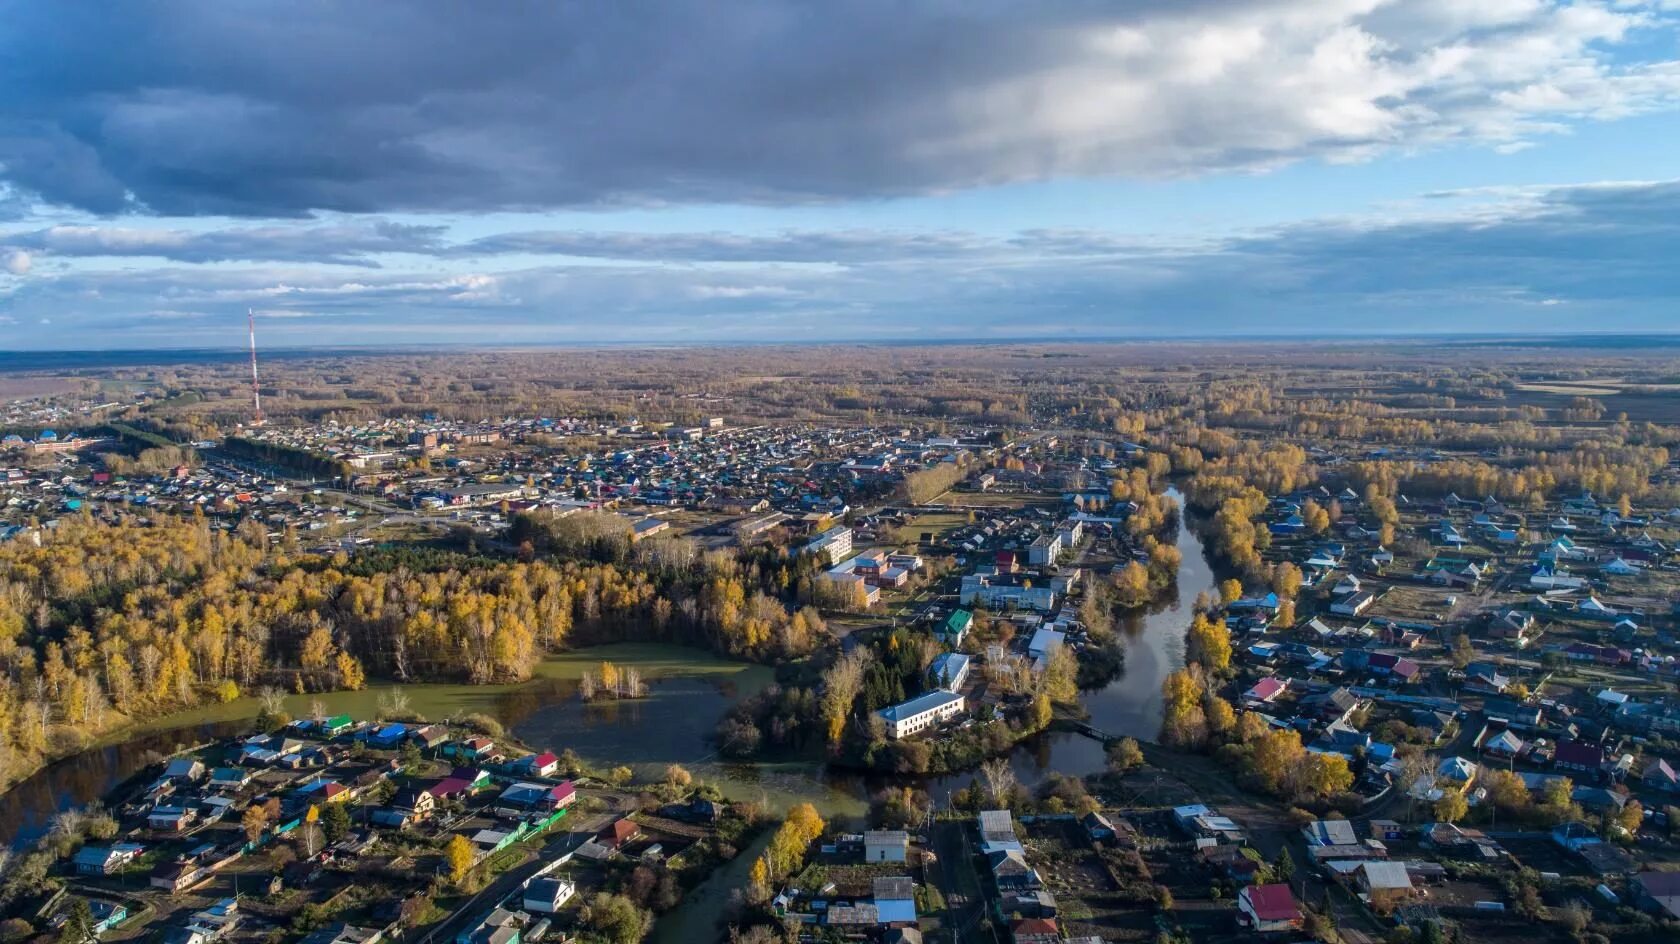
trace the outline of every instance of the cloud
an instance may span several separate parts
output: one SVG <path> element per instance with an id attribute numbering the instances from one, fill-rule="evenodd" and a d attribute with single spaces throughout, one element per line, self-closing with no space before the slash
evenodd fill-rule
<path id="1" fill-rule="evenodd" d="M 0 306 L 24 320 L 50 314 L 61 327 L 53 334 L 16 329 L 18 347 L 62 345 L 66 332 L 139 346 L 240 345 L 246 308 L 256 308 L 264 337 L 277 346 L 377 341 L 494 343 L 516 342 L 1024 337 L 1146 337 L 1232 334 L 1321 336 L 1479 331 L 1649 330 L 1673 326 L 1673 300 L 1680 296 L 1680 180 L 1464 191 L 1418 202 L 1403 217 L 1319 220 L 1183 244 L 1155 243 L 1112 232 L 1032 231 L 992 238 L 963 233 L 799 232 L 748 238 L 701 233 L 590 235 L 619 255 L 530 264 L 517 256 L 517 267 L 440 274 L 432 261 L 408 271 L 265 265 L 53 270 L 0 285 Z"/>
<path id="2" fill-rule="evenodd" d="M 28 274 L 32 266 L 32 258 L 29 252 L 21 250 L 4 251 L 0 248 L 0 268 L 11 275 L 20 276 Z"/>
<path id="3" fill-rule="evenodd" d="M 443 226 L 358 221 L 332 225 L 295 226 L 277 225 L 198 231 L 177 229 L 71 225 L 0 234 L 0 252 L 9 247 L 17 252 L 70 257 L 150 257 L 190 263 L 233 261 L 302 262 L 338 265 L 378 266 L 372 254 L 430 252 L 436 250 Z"/>
<path id="4" fill-rule="evenodd" d="M 969 234 L 949 232 L 902 232 L 859 230 L 823 231 L 788 231 L 770 236 L 723 233 L 633 233 L 547 230 L 516 232 L 483 237 L 450 249 L 448 253 L 471 257 L 504 254 L 528 254 L 639 261 L 840 263 L 878 260 L 909 255 L 922 258 L 968 254 L 986 242 Z"/>
<path id="5" fill-rule="evenodd" d="M 1463 142 L 1509 149 L 1580 123 L 1674 107 L 1680 95 L 1680 65 L 1654 52 L 1674 45 L 1675 13 L 1638 0 L 1152 0 L 1135 3 L 861 2 L 839 4 L 674 0 L 649 13 L 628 4 L 320 4 L 307 14 L 256 2 L 43 3 L 10 0 L 0 41 L 0 183 L 49 203 L 108 214 L 301 216 L 313 211 L 476 211 L 708 202 L 779 203 L 889 197 L 1063 177 L 1179 175 L 1262 170 L 1305 159 L 1344 161 Z"/>

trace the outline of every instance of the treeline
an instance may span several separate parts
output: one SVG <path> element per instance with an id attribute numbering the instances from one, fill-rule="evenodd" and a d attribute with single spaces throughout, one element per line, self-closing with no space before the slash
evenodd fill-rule
<path id="1" fill-rule="evenodd" d="M 171 445 L 143 449 L 136 456 L 131 457 L 116 453 L 104 453 L 101 460 L 106 469 L 115 475 L 132 476 L 150 476 L 163 475 L 180 466 L 191 468 L 198 466 L 199 460 L 196 451 L 187 446 Z"/>
<path id="2" fill-rule="evenodd" d="M 368 553 L 352 559 L 298 556 L 286 540 L 270 544 L 261 527 L 243 527 L 235 534 L 214 530 L 201 518 L 104 525 L 86 517 L 66 519 L 38 546 L 15 541 L 0 547 L 0 777 L 28 769 L 42 757 L 75 749 L 83 738 L 133 718 L 162 714 L 211 698 L 226 699 L 267 684 L 300 691 L 360 687 L 368 676 L 396 679 L 453 679 L 483 684 L 524 680 L 545 651 L 571 644 L 634 638 L 693 644 L 745 659 L 776 660 L 803 656 L 832 638 L 817 612 L 785 603 L 787 572 L 720 555 L 660 555 L 651 541 L 632 561 L 497 561 L 451 554 Z"/>
<path id="3" fill-rule="evenodd" d="M 1346 759 L 1338 755 L 1307 751 L 1297 730 L 1273 728 L 1256 712 L 1238 711 L 1219 692 L 1230 675 L 1231 642 L 1224 627 L 1202 612 L 1197 612 L 1186 637 L 1186 667 L 1169 675 L 1163 684 L 1163 716 L 1160 741 L 1173 748 L 1210 753 L 1235 772 L 1239 783 L 1249 788 L 1301 805 L 1337 800 L 1353 784 L 1353 773 Z"/>
<path id="4" fill-rule="evenodd" d="M 924 504 L 947 492 L 966 476 L 970 466 L 966 463 L 950 462 L 936 465 L 930 468 L 910 473 L 905 476 L 903 483 L 903 489 L 906 499 L 914 504 Z"/>
<path id="5" fill-rule="evenodd" d="M 311 451 L 272 442 L 255 440 L 237 436 L 224 438 L 221 449 L 231 455 L 269 465 L 282 467 L 320 478 L 346 478 L 351 470 L 347 464 Z"/>

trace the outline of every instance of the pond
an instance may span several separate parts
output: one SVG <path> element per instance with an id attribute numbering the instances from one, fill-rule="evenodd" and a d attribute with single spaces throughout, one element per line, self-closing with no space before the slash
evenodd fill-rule
<path id="1" fill-rule="evenodd" d="M 701 759 L 700 749 L 717 719 L 737 698 L 757 692 L 774 678 L 771 669 L 727 660 L 693 648 L 652 644 L 615 644 L 551 656 L 538 666 L 531 681 L 515 685 L 418 684 L 401 686 L 413 713 L 438 719 L 477 713 L 489 715 L 529 743 L 563 749 L 570 746 L 589 761 L 606 762 L 625 757 L 627 749 L 637 749 L 648 774 L 663 750 L 669 759 L 657 764 Z M 243 733 L 260 709 L 256 698 L 240 698 L 228 703 L 205 706 L 118 731 L 93 748 L 44 768 L 0 796 L 0 842 L 18 848 L 43 835 L 57 811 L 89 805 L 159 758 L 184 747 Z M 579 678 L 605 660 L 640 669 L 650 694 L 632 703 L 586 708 L 576 696 Z M 295 717 L 311 713 L 316 703 L 328 714 L 345 713 L 357 718 L 374 718 L 392 689 L 386 686 L 363 690 L 286 697 L 286 710 Z"/>

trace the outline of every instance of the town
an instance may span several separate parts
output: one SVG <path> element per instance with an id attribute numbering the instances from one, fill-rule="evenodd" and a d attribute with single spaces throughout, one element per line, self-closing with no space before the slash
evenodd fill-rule
<path id="1" fill-rule="evenodd" d="M 1661 940 L 1680 924 L 1680 472 L 1662 358 L 1618 357 L 1595 388 L 1525 354 L 1474 366 L 1417 352 L 1305 375 L 1262 352 L 1240 366 L 1186 350 L 1195 371 L 1120 347 L 1075 354 L 1044 377 L 991 350 L 922 352 L 905 376 L 947 364 L 948 398 L 908 405 L 881 371 L 876 396 L 837 388 L 804 405 L 831 366 L 788 354 L 777 390 L 715 380 L 760 355 L 714 351 L 707 381 L 629 377 L 593 411 L 573 400 L 491 412 L 384 406 L 314 410 L 346 374 L 338 361 L 290 361 L 257 412 L 200 364 L 191 398 L 128 367 L 11 404 L 0 441 L 0 598 L 7 601 L 6 779 L 22 798 L 0 887 L 5 939 L 371 942 L 672 941 L 1206 941 Z M 53 788 L 55 772 L 128 737 L 158 730 L 172 739 L 78 787 Z M 1007 420 L 989 405 L 977 364 L 1017 371 Z M 461 381 L 467 400 L 516 380 Z M 440 356 L 439 374 L 473 369 Z"/>

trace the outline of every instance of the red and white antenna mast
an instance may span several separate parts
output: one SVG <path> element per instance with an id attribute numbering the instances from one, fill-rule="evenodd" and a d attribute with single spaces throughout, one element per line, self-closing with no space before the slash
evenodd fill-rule
<path id="1" fill-rule="evenodd" d="M 248 308 L 248 325 L 249 329 L 251 378 L 254 413 L 252 426 L 261 426 L 265 422 L 261 405 L 259 382 L 258 378 L 257 355 L 254 326 L 254 310 Z"/>

